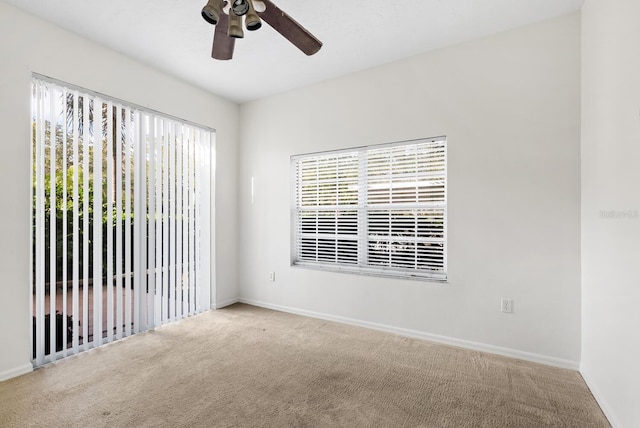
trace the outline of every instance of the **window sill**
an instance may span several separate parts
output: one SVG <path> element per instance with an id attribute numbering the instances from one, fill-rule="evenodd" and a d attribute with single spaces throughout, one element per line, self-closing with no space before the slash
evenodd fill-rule
<path id="1" fill-rule="evenodd" d="M 377 269 L 370 269 L 358 267 L 350 268 L 350 267 L 304 262 L 297 262 L 295 263 L 291 263 L 291 267 L 299 269 L 304 269 L 329 272 L 368 276 L 372 276 L 391 279 L 409 280 L 413 281 L 433 283 L 436 284 L 448 284 L 448 279 L 444 274 L 440 277 L 412 274 L 408 272 Z"/>

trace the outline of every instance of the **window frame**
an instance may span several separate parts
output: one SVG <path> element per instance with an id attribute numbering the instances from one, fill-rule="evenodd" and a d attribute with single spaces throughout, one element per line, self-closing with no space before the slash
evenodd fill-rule
<path id="1" fill-rule="evenodd" d="M 448 189 L 447 180 L 448 173 L 447 158 L 448 145 L 446 136 L 441 136 L 388 143 L 295 155 L 290 157 L 290 238 L 290 265 L 294 267 L 326 271 L 444 283 L 448 281 L 447 239 L 448 235 L 447 212 Z M 300 218 L 300 213 L 305 211 L 300 202 L 302 185 L 298 183 L 300 163 L 306 161 L 311 161 L 333 156 L 337 158 L 354 153 L 358 160 L 357 191 L 357 204 L 353 204 L 329 206 L 326 210 L 338 212 L 349 209 L 357 212 L 358 221 L 356 234 L 357 246 L 356 263 L 351 263 L 304 260 L 300 257 L 303 246 L 301 235 L 304 222 Z M 390 202 L 383 207 L 369 202 L 370 188 L 367 183 L 371 175 L 368 163 L 369 155 L 375 151 L 405 147 L 409 149 L 426 143 L 441 146 L 443 167 L 441 173 L 443 184 L 442 201 L 422 202 L 417 201 L 406 204 Z M 417 260 L 420 251 L 417 247 L 419 241 L 428 244 L 441 243 L 441 268 L 428 269 L 415 266 L 411 268 L 404 268 L 396 266 L 372 265 L 367 259 L 371 253 L 369 227 L 372 222 L 370 215 L 376 211 L 386 211 L 390 217 L 395 212 L 432 210 L 432 219 L 437 217 L 436 211 L 441 211 L 441 238 L 433 238 L 420 241 L 416 235 L 414 252 Z M 323 207 L 318 203 L 317 207 L 316 232 L 320 227 L 320 213 Z M 336 231 L 332 239 L 339 241 L 338 225 L 340 222 L 336 219 Z M 428 175 L 426 169 L 416 172 L 416 178 L 421 173 Z M 319 242 L 321 234 L 315 233 Z M 335 249 L 336 259 L 340 250 Z M 336 183 L 341 182 L 340 178 L 336 178 Z M 434 163 L 426 163 L 427 168 Z M 336 199 L 340 197 L 336 190 Z M 408 237 L 405 242 L 412 241 Z M 306 210 L 314 211 L 313 207 Z"/>

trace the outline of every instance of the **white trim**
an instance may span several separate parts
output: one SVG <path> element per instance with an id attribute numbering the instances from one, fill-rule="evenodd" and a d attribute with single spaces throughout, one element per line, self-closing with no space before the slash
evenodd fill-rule
<path id="1" fill-rule="evenodd" d="M 29 363 L 0 373 L 0 382 L 1 382 L 23 375 L 29 373 L 33 371 L 33 364 Z"/>
<path id="2" fill-rule="evenodd" d="M 588 388 L 603 412 L 605 416 L 608 420 L 612 428 L 617 428 L 622 426 L 614 415 L 614 413 L 611 407 L 608 402 L 604 397 L 604 395 L 601 390 L 597 387 L 595 382 L 591 376 L 587 374 L 583 364 L 581 364 L 579 371 Z"/>
<path id="3" fill-rule="evenodd" d="M 296 262 L 289 265 L 293 268 L 297 268 L 340 273 L 372 276 L 398 279 L 403 280 L 411 280 L 441 284 L 448 284 L 447 275 L 436 275 L 430 274 L 430 276 L 417 274 L 416 271 L 403 271 L 391 268 L 379 268 L 351 266 L 325 263 L 311 262 Z"/>
<path id="4" fill-rule="evenodd" d="M 402 336 L 426 340 L 442 344 L 464 348 L 542 364 L 562 368 L 578 371 L 580 366 L 579 362 L 497 346 L 450 337 L 438 335 L 416 330 L 409 329 L 333 315 L 269 303 L 241 297 L 239 302 L 251 305 L 310 317 L 335 322 L 401 335 Z"/>
<path id="5" fill-rule="evenodd" d="M 242 301 L 242 299 L 241 299 L 237 297 L 229 299 L 221 302 L 215 302 L 214 306 L 212 306 L 216 309 L 220 309 L 234 304 Z M 260 305 L 255 305 L 258 306 Z"/>

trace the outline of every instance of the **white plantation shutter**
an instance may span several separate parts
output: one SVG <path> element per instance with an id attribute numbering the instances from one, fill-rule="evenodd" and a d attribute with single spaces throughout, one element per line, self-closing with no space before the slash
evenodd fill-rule
<path id="1" fill-rule="evenodd" d="M 33 244 L 32 262 L 34 365 L 41 365 L 202 311 L 210 308 L 211 204 L 214 131 L 45 78 L 33 77 Z"/>
<path id="2" fill-rule="evenodd" d="M 292 264 L 359 273 L 446 280 L 446 141 L 443 137 L 342 151 L 292 157 L 293 188 L 292 225 L 293 231 Z"/>

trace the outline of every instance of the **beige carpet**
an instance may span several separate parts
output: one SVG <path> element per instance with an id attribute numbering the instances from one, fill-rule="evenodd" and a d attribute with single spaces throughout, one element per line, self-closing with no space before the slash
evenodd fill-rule
<path id="1" fill-rule="evenodd" d="M 332 427 L 609 427 L 607 422 L 579 374 L 575 372 L 324 321 L 242 305 L 235 305 L 225 309 L 207 313 L 70 358 L 24 376 L 0 384 L 0 427 Z"/>

